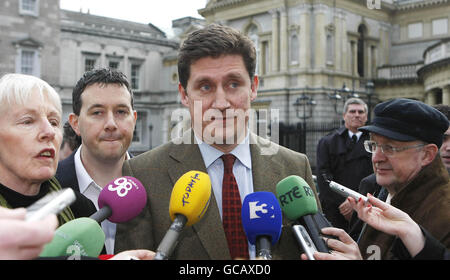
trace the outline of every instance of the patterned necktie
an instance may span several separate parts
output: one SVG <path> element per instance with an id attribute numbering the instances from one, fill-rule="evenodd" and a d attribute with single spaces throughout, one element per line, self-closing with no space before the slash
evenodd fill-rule
<path id="1" fill-rule="evenodd" d="M 224 174 L 222 188 L 222 211 L 223 209 L 222 217 L 223 225 L 227 240 L 228 246 L 232 259 L 239 258 L 249 259 L 248 246 L 247 239 L 244 232 L 241 219 L 241 201 L 237 182 L 232 170 L 235 159 L 235 156 L 231 154 L 221 155 L 224 163 Z"/>

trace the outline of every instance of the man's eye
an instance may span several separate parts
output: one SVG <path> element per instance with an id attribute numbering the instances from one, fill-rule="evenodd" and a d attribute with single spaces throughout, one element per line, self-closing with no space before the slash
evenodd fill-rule
<path id="1" fill-rule="evenodd" d="M 383 145 L 383 150 L 388 153 L 394 152 L 393 151 L 393 147 L 389 145 L 385 145 L 384 147 Z"/>
<path id="2" fill-rule="evenodd" d="M 237 88 L 239 85 L 239 83 L 235 82 L 231 82 L 233 83 L 230 83 L 230 88 L 236 89 L 234 88 Z"/>
<path id="3" fill-rule="evenodd" d="M 208 91 L 212 88 L 208 85 L 203 85 L 199 88 L 204 91 Z"/>

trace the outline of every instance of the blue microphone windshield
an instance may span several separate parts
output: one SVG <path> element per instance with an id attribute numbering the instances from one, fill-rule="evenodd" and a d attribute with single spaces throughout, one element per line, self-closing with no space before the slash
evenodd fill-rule
<path id="1" fill-rule="evenodd" d="M 253 245 L 255 245 L 257 236 L 270 236 L 272 245 L 276 244 L 280 238 L 282 225 L 282 212 L 277 199 L 273 193 L 269 192 L 255 192 L 247 195 L 244 199 L 241 211 L 242 211 L 242 223 L 249 242 Z"/>

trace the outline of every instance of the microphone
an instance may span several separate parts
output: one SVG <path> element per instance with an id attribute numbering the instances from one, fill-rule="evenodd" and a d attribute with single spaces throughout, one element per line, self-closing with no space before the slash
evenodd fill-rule
<path id="1" fill-rule="evenodd" d="M 98 200 L 98 204 L 99 210 L 90 216 L 90 218 L 100 223 L 106 219 L 114 223 L 122 223 L 130 220 L 139 215 L 146 204 L 147 200 L 147 195 L 144 187 L 138 179 L 128 176 L 123 176 L 112 181 L 104 187 L 100 193 Z"/>
<path id="2" fill-rule="evenodd" d="M 51 242 L 45 245 L 43 250 L 40 255 L 40 257 L 52 257 L 69 256 L 70 261 L 80 259 L 81 256 L 97 258 L 101 252 L 103 248 L 105 240 L 105 235 L 101 227 L 95 220 L 89 218 L 83 217 L 68 222 L 59 227 L 55 232 L 54 237 Z"/>
<path id="3" fill-rule="evenodd" d="M 171 195 L 169 207 L 169 213 L 172 223 L 158 247 L 154 259 L 157 260 L 167 260 L 170 256 L 178 242 L 178 238 L 185 226 L 190 226 L 198 222 L 204 215 L 209 205 L 211 193 L 211 182 L 208 174 L 200 171 L 189 171 L 180 177 L 174 185 Z"/>
<path id="4" fill-rule="evenodd" d="M 282 212 L 276 197 L 272 192 L 255 192 L 247 195 L 244 199 L 241 211 L 242 213 L 242 224 L 248 240 L 251 244 L 256 246 L 256 257 L 260 257 L 265 260 L 272 260 L 271 245 L 275 245 L 278 241 L 280 237 L 282 228 Z"/>
<path id="5" fill-rule="evenodd" d="M 308 232 L 318 251 L 328 253 L 329 249 L 322 238 L 320 230 L 325 227 L 332 227 L 331 223 L 326 219 L 322 213 L 318 212 L 317 203 L 313 191 L 304 179 L 294 174 L 283 179 L 277 184 L 276 189 L 277 196 L 282 210 L 288 219 L 293 220 L 298 220 L 304 223 Z"/>

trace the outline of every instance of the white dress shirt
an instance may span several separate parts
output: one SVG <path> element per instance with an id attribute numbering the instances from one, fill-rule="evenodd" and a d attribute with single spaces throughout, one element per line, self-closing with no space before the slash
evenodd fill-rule
<path id="1" fill-rule="evenodd" d="M 224 173 L 224 164 L 221 157 L 224 153 L 209 145 L 201 141 L 194 133 L 195 138 L 199 146 L 199 148 L 209 176 L 211 180 L 212 188 L 221 218 L 222 218 L 222 184 Z M 233 173 L 236 179 L 241 199 L 241 204 L 246 195 L 253 193 L 253 188 L 252 167 L 249 140 L 249 133 L 242 143 L 236 146 L 230 153 L 236 157 L 236 160 L 233 166 Z M 254 260 L 256 252 L 255 246 L 249 243 L 249 258 Z"/>
<path id="2" fill-rule="evenodd" d="M 363 132 L 359 131 L 356 133 L 354 133 L 349 130 L 348 129 L 348 134 L 350 139 L 352 139 L 352 136 L 355 135 L 356 135 L 357 139 L 357 141 L 359 140 L 362 134 L 362 133 Z"/>
<path id="3" fill-rule="evenodd" d="M 98 198 L 101 191 L 103 187 L 98 185 L 91 177 L 86 170 L 82 163 L 80 154 L 81 152 L 82 144 L 78 149 L 74 156 L 75 167 L 77 179 L 79 184 L 80 192 L 93 202 L 97 210 L 99 209 L 98 204 Z M 114 254 L 114 246 L 116 230 L 116 224 L 109 221 L 110 220 L 106 220 L 101 223 L 101 226 L 105 234 L 105 245 L 107 254 Z M 126 155 L 126 159 L 130 158 L 129 157 L 128 152 Z"/>

